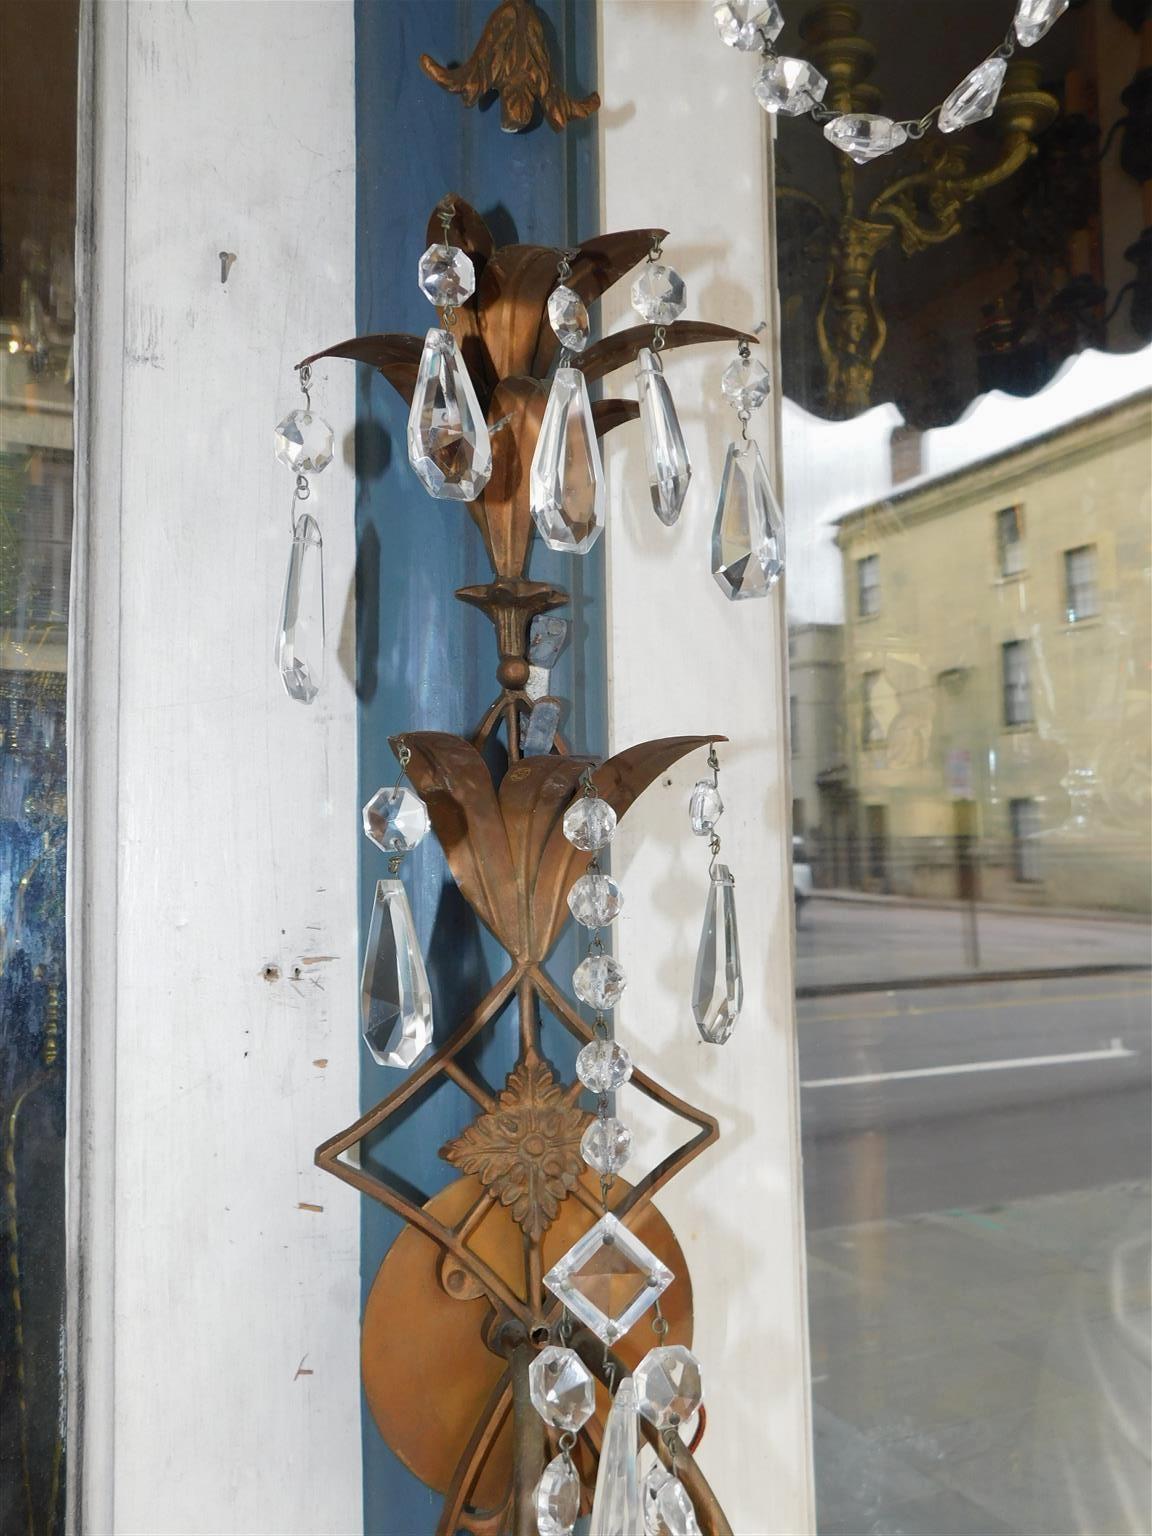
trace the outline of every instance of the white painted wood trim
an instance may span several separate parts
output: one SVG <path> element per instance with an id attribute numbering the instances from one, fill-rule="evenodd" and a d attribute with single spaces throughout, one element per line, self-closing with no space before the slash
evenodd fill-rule
<path id="1" fill-rule="evenodd" d="M 730 604 L 709 575 L 710 530 L 724 454 L 737 423 L 719 393 L 719 375 L 733 353 L 711 347 L 668 354 L 665 361 L 695 472 L 681 525 L 665 530 L 650 509 L 639 426 L 622 429 L 607 440 L 610 499 L 608 539 L 609 716 L 611 749 L 652 737 L 717 731 L 732 737 L 722 750 L 723 858 L 735 872 L 746 991 L 745 1011 L 730 1044 L 720 1049 L 699 1044 L 688 1003 L 706 892 L 707 847 L 688 830 L 686 808 L 691 785 L 704 770 L 704 753 L 667 774 L 630 813 L 613 847 L 613 868 L 626 894 L 615 943 L 630 980 L 616 1023 L 622 1040 L 661 1081 L 718 1116 L 723 1139 L 662 1193 L 658 1202 L 683 1241 L 695 1288 L 696 1350 L 707 1374 L 709 1426 L 699 1458 L 738 1536 L 814 1531 L 805 1297 L 805 1261 L 792 958 L 791 809 L 787 744 L 787 646 L 782 591 L 767 601 Z M 769 124 L 751 94 L 753 63 L 718 44 L 708 4 L 674 0 L 599 0 L 601 228 L 669 227 L 665 256 L 689 284 L 687 316 L 747 327 L 770 320 L 769 351 L 775 347 L 776 306 Z M 619 1111 L 637 1129 L 636 1167 L 646 1167 L 673 1142 L 636 1094 L 623 1093 Z M 624 290 L 605 303 L 605 333 L 634 322 Z M 770 409 L 753 428 L 775 460 L 779 429 Z M 634 397 L 633 379 L 621 371 L 604 388 Z"/>
<path id="2" fill-rule="evenodd" d="M 293 1533 L 328 1536 L 361 1531 L 358 1196 L 312 1167 L 313 1147 L 357 1113 L 356 714 L 350 650 L 353 570 L 352 369 L 317 369 L 315 405 L 344 429 L 339 453 L 311 503 L 324 531 L 330 636 L 327 691 L 311 710 L 287 700 L 271 667 L 272 642 L 288 549 L 291 476 L 271 458 L 271 426 L 297 400 L 290 365 L 303 354 L 354 331 L 354 120 L 352 4 L 344 2 L 102 4 L 85 10 L 85 83 L 90 81 L 92 221 L 82 229 L 78 495 L 70 683 L 70 1246 L 73 1262 L 70 1527 L 94 1533 Z M 226 285 L 220 283 L 219 249 L 238 254 Z"/>

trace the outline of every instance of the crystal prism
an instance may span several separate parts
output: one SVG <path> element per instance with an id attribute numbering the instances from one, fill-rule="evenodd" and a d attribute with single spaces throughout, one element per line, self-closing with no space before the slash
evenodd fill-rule
<path id="1" fill-rule="evenodd" d="M 615 1174 L 625 1166 L 631 1156 L 632 1134 L 626 1124 L 614 1117 L 606 1116 L 592 1121 L 584 1131 L 581 1141 L 581 1154 L 585 1162 L 593 1169 L 602 1174 Z"/>
<path id="2" fill-rule="evenodd" d="M 321 473 L 333 459 L 334 429 L 322 418 L 306 409 L 297 409 L 289 413 L 275 428 L 275 455 L 278 461 L 297 474 L 312 475 Z"/>
<path id="3" fill-rule="evenodd" d="M 634 1386 L 630 1377 L 625 1377 L 618 1387 L 605 1427 L 601 1449 L 589 1531 L 589 1536 L 640 1536 L 643 1518 L 638 1471 L 638 1447 L 639 1427 Z"/>
<path id="4" fill-rule="evenodd" d="M 535 1501 L 538 1536 L 570 1536 L 580 1512 L 581 1488 L 579 1479 L 569 1454 L 562 1453 L 549 1462 L 536 1488 Z"/>
<path id="5" fill-rule="evenodd" d="M 689 1495 L 680 1480 L 670 1475 L 655 1493 L 655 1513 L 659 1536 L 702 1536 Z"/>
<path id="6" fill-rule="evenodd" d="M 838 117 L 825 124 L 824 133 L 829 142 L 840 149 L 858 164 L 863 164 L 897 148 L 906 142 L 907 132 L 902 126 L 887 117 L 869 114 L 852 114 Z"/>
<path id="7" fill-rule="evenodd" d="M 765 111 L 791 116 L 804 114 L 823 101 L 828 81 L 812 64 L 804 60 L 785 56 L 777 56 L 767 61 L 754 86 L 754 95 Z"/>
<path id="8" fill-rule="evenodd" d="M 605 1214 L 561 1259 L 544 1277 L 544 1286 L 604 1343 L 611 1344 L 623 1336 L 673 1281 L 673 1273 L 627 1228 L 610 1213 Z"/>
<path id="9" fill-rule="evenodd" d="M 548 300 L 547 310 L 549 322 L 562 346 L 573 352 L 584 351 L 589 339 L 589 318 L 587 309 L 581 297 L 567 286 L 561 285 L 554 290 Z"/>
<path id="10" fill-rule="evenodd" d="M 577 1076 L 584 1086 L 597 1093 L 612 1092 L 625 1084 L 632 1076 L 633 1066 L 631 1058 L 626 1049 L 615 1041 L 597 1039 L 584 1046 L 578 1054 L 576 1062 Z"/>
<path id="11" fill-rule="evenodd" d="M 686 1422 L 699 1408 L 703 1399 L 700 1365 L 695 1356 L 683 1345 L 662 1345 L 654 1348 L 647 1353 L 634 1372 L 640 1414 L 658 1429 L 678 1426 Z"/>
<path id="12" fill-rule="evenodd" d="M 406 854 L 418 846 L 429 830 L 429 817 L 423 801 L 411 791 L 402 787 L 380 789 L 363 808 L 363 829 L 366 836 L 381 850 L 390 854 Z"/>
<path id="13" fill-rule="evenodd" d="M 296 520 L 285 583 L 280 625 L 276 649 L 276 664 L 286 691 L 296 701 L 308 704 L 316 697 L 323 683 L 325 660 L 325 630 L 322 538 L 317 522 L 307 513 L 301 513 Z"/>
<path id="14" fill-rule="evenodd" d="M 603 530 L 605 498 L 601 457 L 586 383 L 581 369 L 561 366 L 554 375 L 532 461 L 530 475 L 531 511 L 540 535 L 550 550 L 585 555 Z"/>
<path id="15" fill-rule="evenodd" d="M 457 307 L 471 297 L 475 289 L 475 269 L 470 257 L 460 248 L 447 244 L 433 244 L 422 255 L 418 264 L 418 283 L 421 293 L 437 308 Z"/>
<path id="16" fill-rule="evenodd" d="M 536 1356 L 529 1367 L 529 1386 L 532 1403 L 545 1422 L 561 1432 L 577 1432 L 586 1422 L 595 1409 L 595 1387 L 591 1374 L 573 1349 L 550 1345 Z"/>
<path id="17" fill-rule="evenodd" d="M 431 1043 L 433 1030 L 432 1003 L 426 973 L 405 888 L 398 879 L 378 880 L 361 979 L 362 1035 L 375 1060 L 381 1065 L 408 1068 Z"/>
<path id="18" fill-rule="evenodd" d="M 568 841 L 582 851 L 597 851 L 610 843 L 615 833 L 617 822 L 616 812 L 610 804 L 598 796 L 581 796 L 567 810 L 563 819 L 563 832 Z"/>
<path id="19" fill-rule="evenodd" d="M 721 39 L 725 44 L 741 51 L 760 51 L 772 43 L 784 27 L 784 19 L 777 0 L 715 0 L 713 7 L 714 20 Z"/>
<path id="20" fill-rule="evenodd" d="M 647 348 L 641 348 L 638 354 L 636 372 L 647 474 L 653 508 L 662 522 L 669 527 L 679 519 L 692 471 L 675 407 L 658 354 Z"/>
<path id="21" fill-rule="evenodd" d="M 552 669 L 563 650 L 568 636 L 569 624 L 567 620 L 553 615 L 537 615 L 532 620 L 529 631 L 528 660 L 531 665 L 546 669 Z"/>
<path id="22" fill-rule="evenodd" d="M 654 262 L 649 262 L 634 281 L 631 290 L 631 302 L 634 310 L 645 320 L 654 324 L 667 325 L 676 320 L 686 307 L 685 285 L 679 274 L 673 268 Z"/>
<path id="23" fill-rule="evenodd" d="M 489 432 L 470 378 L 453 335 L 448 330 L 429 329 L 420 361 L 408 422 L 408 449 L 410 462 L 429 494 L 436 498 L 469 501 L 477 498 L 491 476 L 492 460 Z"/>
<path id="24" fill-rule="evenodd" d="M 721 386 L 723 394 L 736 410 L 751 412 L 761 407 L 769 395 L 771 386 L 771 376 L 767 367 L 754 357 L 738 357 L 726 369 L 722 377 Z"/>
<path id="25" fill-rule="evenodd" d="M 692 997 L 693 1015 L 702 1038 L 708 1043 L 724 1044 L 730 1036 L 742 1008 L 743 986 L 737 927 L 733 879 L 727 867 L 718 863 L 714 869 L 708 895 L 695 972 Z"/>
<path id="26" fill-rule="evenodd" d="M 941 132 L 950 133 L 966 127 L 991 116 L 995 108 L 1005 76 L 1007 64 L 1004 59 L 992 57 L 985 60 L 968 74 L 962 82 L 945 100 L 939 112 L 938 125 Z"/>
<path id="27" fill-rule="evenodd" d="M 712 572 L 724 592 L 732 601 L 763 596 L 775 585 L 783 571 L 783 529 L 779 510 L 758 445 L 753 442 L 742 445 L 733 441 L 728 450 L 712 535 Z"/>
<path id="28" fill-rule="evenodd" d="M 718 786 L 709 778 L 697 782 L 691 794 L 689 808 L 690 823 L 693 833 L 698 836 L 710 836 L 724 809 Z"/>
<path id="29" fill-rule="evenodd" d="M 623 899 L 619 884 L 596 868 L 591 868 L 575 882 L 569 892 L 567 900 L 570 911 L 579 923 L 586 927 L 594 929 L 609 925 L 618 915 L 623 905 Z"/>
<path id="30" fill-rule="evenodd" d="M 1014 21 L 1016 35 L 1022 46 L 1030 47 L 1042 38 L 1068 7 L 1069 0 L 1018 0 Z"/>
<path id="31" fill-rule="evenodd" d="M 550 697 L 542 697 L 536 701 L 522 728 L 521 751 L 524 757 L 547 755 L 551 752 L 560 722 L 561 708 L 559 701 Z"/>
<path id="32" fill-rule="evenodd" d="M 573 973 L 573 987 L 579 999 L 597 1010 L 613 1009 L 622 995 L 626 985 L 626 978 L 623 966 L 611 955 L 591 954 L 580 962 Z"/>

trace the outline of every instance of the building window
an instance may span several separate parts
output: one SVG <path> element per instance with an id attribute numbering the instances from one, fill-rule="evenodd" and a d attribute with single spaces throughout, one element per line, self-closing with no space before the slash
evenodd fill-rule
<path id="1" fill-rule="evenodd" d="M 1064 552 L 1065 604 L 1067 622 L 1074 623 L 1098 615 L 1099 611 L 1097 584 L 1097 554 L 1095 545 L 1083 545 Z"/>
<path id="2" fill-rule="evenodd" d="M 881 743 L 884 739 L 884 730 L 876 710 L 876 699 L 881 676 L 879 670 L 863 674 L 861 682 L 862 686 L 862 715 L 861 734 L 862 744 L 866 746 Z"/>
<path id="3" fill-rule="evenodd" d="M 857 585 L 857 612 L 859 617 L 866 617 L 878 614 L 880 610 L 880 586 L 879 555 L 871 555 L 856 561 Z"/>
<path id="4" fill-rule="evenodd" d="M 1020 574 L 1024 568 L 1023 524 L 1021 507 L 1014 506 L 999 510 L 996 514 L 996 533 L 999 574 L 1003 578 Z"/>
<path id="5" fill-rule="evenodd" d="M 1011 641 L 1002 645 L 1003 708 L 1004 722 L 1007 726 L 1029 725 L 1033 721 L 1029 668 L 1028 643 L 1024 641 Z"/>
<path id="6" fill-rule="evenodd" d="M 798 704 L 796 696 L 792 695 L 789 700 L 789 726 L 791 755 L 795 756 L 799 750 L 799 732 L 798 728 L 799 716 Z"/>
<path id="7" fill-rule="evenodd" d="M 1011 799 L 1009 804 L 1012 844 L 1014 879 L 1021 883 L 1035 883 L 1041 880 L 1039 853 L 1037 838 L 1039 830 L 1039 808 L 1035 799 Z"/>

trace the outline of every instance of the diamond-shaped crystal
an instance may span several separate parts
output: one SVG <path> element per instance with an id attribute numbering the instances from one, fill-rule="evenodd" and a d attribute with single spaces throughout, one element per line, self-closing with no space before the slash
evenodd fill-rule
<path id="1" fill-rule="evenodd" d="M 549 1462 L 536 1489 L 535 1501 L 538 1536 L 568 1536 L 575 1524 L 580 1512 L 581 1488 L 579 1478 L 569 1455 L 562 1453 Z"/>
<path id="2" fill-rule="evenodd" d="M 521 749 L 523 757 L 547 755 L 551 753 L 561 716 L 561 706 L 558 700 L 550 697 L 543 697 L 537 700 L 522 726 Z"/>
<path id="3" fill-rule="evenodd" d="M 678 520 L 688 488 L 692 471 L 675 407 L 658 354 L 646 347 L 638 352 L 636 373 L 647 474 L 653 508 L 662 522 L 669 527 Z"/>
<path id="4" fill-rule="evenodd" d="M 657 1492 L 655 1500 L 658 1536 L 702 1536 L 689 1495 L 679 1479 L 670 1476 Z"/>
<path id="5" fill-rule="evenodd" d="M 638 1437 L 639 1427 L 633 1383 L 627 1376 L 619 1385 L 606 1424 L 600 1454 L 589 1536 L 640 1536 L 642 1515 L 638 1470 Z"/>
<path id="6" fill-rule="evenodd" d="M 717 785 L 709 778 L 697 782 L 691 793 L 689 808 L 690 823 L 693 833 L 698 836 L 709 836 L 714 831 L 716 823 L 723 813 L 723 802 Z"/>
<path id="7" fill-rule="evenodd" d="M 475 500 L 491 476 L 492 460 L 489 433 L 470 378 L 452 334 L 448 330 L 429 329 L 420 361 L 409 417 L 407 437 L 410 462 L 429 494 L 439 499 Z"/>
<path id="8" fill-rule="evenodd" d="M 764 596 L 778 581 L 783 571 L 783 529 L 781 516 L 758 445 L 754 443 L 743 445 L 733 442 L 728 450 L 712 535 L 712 571 L 724 594 L 734 601 Z"/>
<path id="9" fill-rule="evenodd" d="M 610 804 L 598 796 L 582 796 L 566 810 L 563 820 L 563 832 L 568 841 L 581 851 L 597 851 L 610 843 L 615 833 L 617 822 L 616 812 Z"/>
<path id="10" fill-rule="evenodd" d="M 592 1121 L 584 1131 L 581 1141 L 581 1153 L 584 1160 L 591 1168 L 602 1174 L 614 1174 L 625 1166 L 631 1156 L 632 1134 L 626 1124 L 614 1117 L 606 1116 Z"/>
<path id="11" fill-rule="evenodd" d="M 333 429 L 321 416 L 304 409 L 298 409 L 290 412 L 275 428 L 275 457 L 296 474 L 315 475 L 323 471 L 332 460 L 334 438 Z"/>
<path id="12" fill-rule="evenodd" d="M 544 1286 L 605 1343 L 611 1344 L 623 1336 L 673 1281 L 673 1273 L 625 1226 L 607 1212 L 544 1277 Z"/>
<path id="13" fill-rule="evenodd" d="M 737 926 L 733 879 L 726 865 L 717 864 L 714 869 L 708 895 L 695 972 L 692 997 L 693 1014 L 700 1034 L 707 1043 L 724 1044 L 730 1036 L 743 1005 L 743 986 Z"/>
<path id="14" fill-rule="evenodd" d="M 563 1432 L 576 1432 L 585 1424 L 595 1408 L 595 1387 L 592 1375 L 573 1349 L 550 1345 L 536 1356 L 529 1367 L 529 1386 L 532 1403 L 542 1418 L 554 1428 Z"/>
<path id="15" fill-rule="evenodd" d="M 684 281 L 674 269 L 656 262 L 648 262 L 634 281 L 631 290 L 631 302 L 634 310 L 645 320 L 657 325 L 666 325 L 676 320 L 687 306 Z"/>
<path id="16" fill-rule="evenodd" d="M 1016 35 L 1022 46 L 1029 47 L 1041 39 L 1068 7 L 1069 0 L 1018 0 L 1014 21 Z"/>
<path id="17" fill-rule="evenodd" d="M 838 117 L 825 124 L 824 133 L 826 138 L 858 164 L 864 164 L 903 145 L 907 138 L 906 130 L 890 118 L 869 114 L 851 114 Z"/>
<path id="18" fill-rule="evenodd" d="M 793 116 L 806 113 L 823 100 L 828 84 L 827 80 L 809 61 L 785 56 L 778 56 L 767 60 L 754 86 L 754 93 L 761 106 L 768 112 Z"/>
<path id="19" fill-rule="evenodd" d="M 551 669 L 563 650 L 568 636 L 569 624 L 567 620 L 554 615 L 536 615 L 529 626 L 528 659 L 531 665 L 545 669 Z"/>
<path id="20" fill-rule="evenodd" d="M 309 513 L 297 516 L 286 577 L 276 649 L 276 665 L 286 691 L 295 701 L 310 704 L 316 697 L 323 682 L 325 662 L 325 623 L 323 577 L 323 547 L 320 529 Z"/>
<path id="21" fill-rule="evenodd" d="M 968 74 L 958 87 L 947 97 L 939 112 L 938 125 L 941 132 L 950 133 L 990 117 L 995 108 L 1008 66 L 1004 59 L 992 57 L 985 60 Z"/>
<path id="22" fill-rule="evenodd" d="M 760 51 L 773 42 L 783 28 L 784 19 L 777 0 L 714 0 L 713 9 L 714 20 L 721 39 L 726 45 L 744 51 Z"/>
<path id="23" fill-rule="evenodd" d="M 580 962 L 573 973 L 573 987 L 579 999 L 597 1010 L 612 1009 L 622 996 L 626 984 L 624 968 L 613 956 L 593 953 Z"/>
<path id="24" fill-rule="evenodd" d="M 597 1039 L 584 1046 L 578 1054 L 576 1062 L 576 1072 L 581 1083 L 595 1093 L 612 1092 L 625 1084 L 632 1076 L 633 1064 L 628 1051 L 616 1041 Z"/>
<path id="25" fill-rule="evenodd" d="M 601 457 L 586 383 L 581 369 L 561 366 L 554 375 L 531 464 L 530 477 L 530 508 L 540 535 L 549 549 L 585 555 L 603 530 L 605 498 Z"/>
<path id="26" fill-rule="evenodd" d="M 428 813 L 422 800 L 409 789 L 401 787 L 380 789 L 363 808 L 363 828 L 365 835 L 385 853 L 405 854 L 411 851 L 423 840 L 429 829 Z"/>
<path id="27" fill-rule="evenodd" d="M 378 880 L 366 947 L 361 983 L 362 1032 L 365 1042 L 378 1064 L 404 1068 L 410 1067 L 431 1043 L 433 1030 L 432 1003 L 423 960 L 405 887 L 398 879 Z"/>
<path id="28" fill-rule="evenodd" d="M 634 1372 L 640 1414 L 658 1429 L 674 1427 L 687 1421 L 700 1407 L 703 1397 L 700 1366 L 695 1356 L 683 1345 L 662 1345 L 649 1351 Z"/>
<path id="29" fill-rule="evenodd" d="M 729 364 L 722 377 L 721 386 L 723 394 L 737 411 L 754 411 L 762 406 L 770 393 L 771 377 L 769 370 L 759 359 L 752 357 L 738 357 Z"/>
<path id="30" fill-rule="evenodd" d="M 648 1471 L 641 1488 L 641 1498 L 646 1536 L 666 1536 L 659 1509 L 659 1495 L 662 1489 L 671 1479 L 672 1475 L 658 1459 Z"/>
<path id="31" fill-rule="evenodd" d="M 421 256 L 418 266 L 418 283 L 421 293 L 437 308 L 455 307 L 465 302 L 475 291 L 475 270 L 470 257 L 460 248 L 446 244 L 433 244 Z"/>
<path id="32" fill-rule="evenodd" d="M 547 309 L 549 322 L 561 345 L 574 352 L 583 351 L 589 340 L 589 315 L 584 302 L 576 292 L 564 284 L 555 289 L 549 297 Z"/>
<path id="33" fill-rule="evenodd" d="M 606 926 L 614 920 L 622 908 L 623 899 L 619 884 L 598 869 L 594 868 L 589 870 L 574 883 L 567 898 L 570 911 L 577 921 L 586 927 L 595 929 Z"/>

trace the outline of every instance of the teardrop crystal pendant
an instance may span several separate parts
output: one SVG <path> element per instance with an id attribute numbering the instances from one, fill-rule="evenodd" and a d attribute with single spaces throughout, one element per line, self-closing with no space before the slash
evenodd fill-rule
<path id="1" fill-rule="evenodd" d="M 727 597 L 733 600 L 765 596 L 776 583 L 784 570 L 782 517 L 757 443 L 733 443 L 729 446 L 718 503 L 712 538 L 712 572 Z"/>
<path id="2" fill-rule="evenodd" d="M 644 1529 L 638 1469 L 638 1414 L 635 1388 L 631 1377 L 625 1377 L 617 1390 L 606 1425 L 601 1450 L 589 1532 L 589 1536 L 635 1536 Z"/>
<path id="3" fill-rule="evenodd" d="M 942 104 L 938 117 L 938 127 L 942 133 L 951 133 L 992 116 L 1005 78 L 1008 63 L 1002 58 L 992 57 L 985 60 L 968 74 Z"/>
<path id="4" fill-rule="evenodd" d="M 579 368 L 563 367 L 556 369 L 533 457 L 530 476 L 531 511 L 542 539 L 551 550 L 585 555 L 592 547 L 604 528 L 604 490 L 601 457 L 585 377 Z"/>
<path id="5" fill-rule="evenodd" d="M 722 1044 L 728 1041 L 743 1005 L 743 986 L 737 927 L 733 877 L 725 865 L 717 864 L 714 869 L 707 901 L 696 966 L 692 997 L 693 1014 L 700 1034 L 707 1043 Z"/>
<path id="6" fill-rule="evenodd" d="M 408 1069 L 431 1043 L 433 1030 L 431 997 L 424 964 L 406 891 L 399 879 L 383 879 L 377 884 L 361 980 L 363 1037 L 375 1060 L 380 1064 Z"/>
<path id="7" fill-rule="evenodd" d="M 322 538 L 318 525 L 309 513 L 301 513 L 296 520 L 285 584 L 280 625 L 276 648 L 276 664 L 286 691 L 290 697 L 304 704 L 311 704 L 322 686 L 324 674 L 325 633 Z"/>
<path id="8" fill-rule="evenodd" d="M 658 354 L 646 347 L 638 352 L 636 373 L 646 464 L 652 504 L 657 515 L 665 525 L 672 526 L 680 516 L 692 471 L 675 407 Z"/>
<path id="9" fill-rule="evenodd" d="M 430 495 L 438 499 L 471 501 L 477 498 L 490 478 L 492 466 L 490 436 L 470 377 L 451 331 L 433 328 L 428 331 L 420 361 L 408 422 L 408 448 L 410 463 Z"/>

